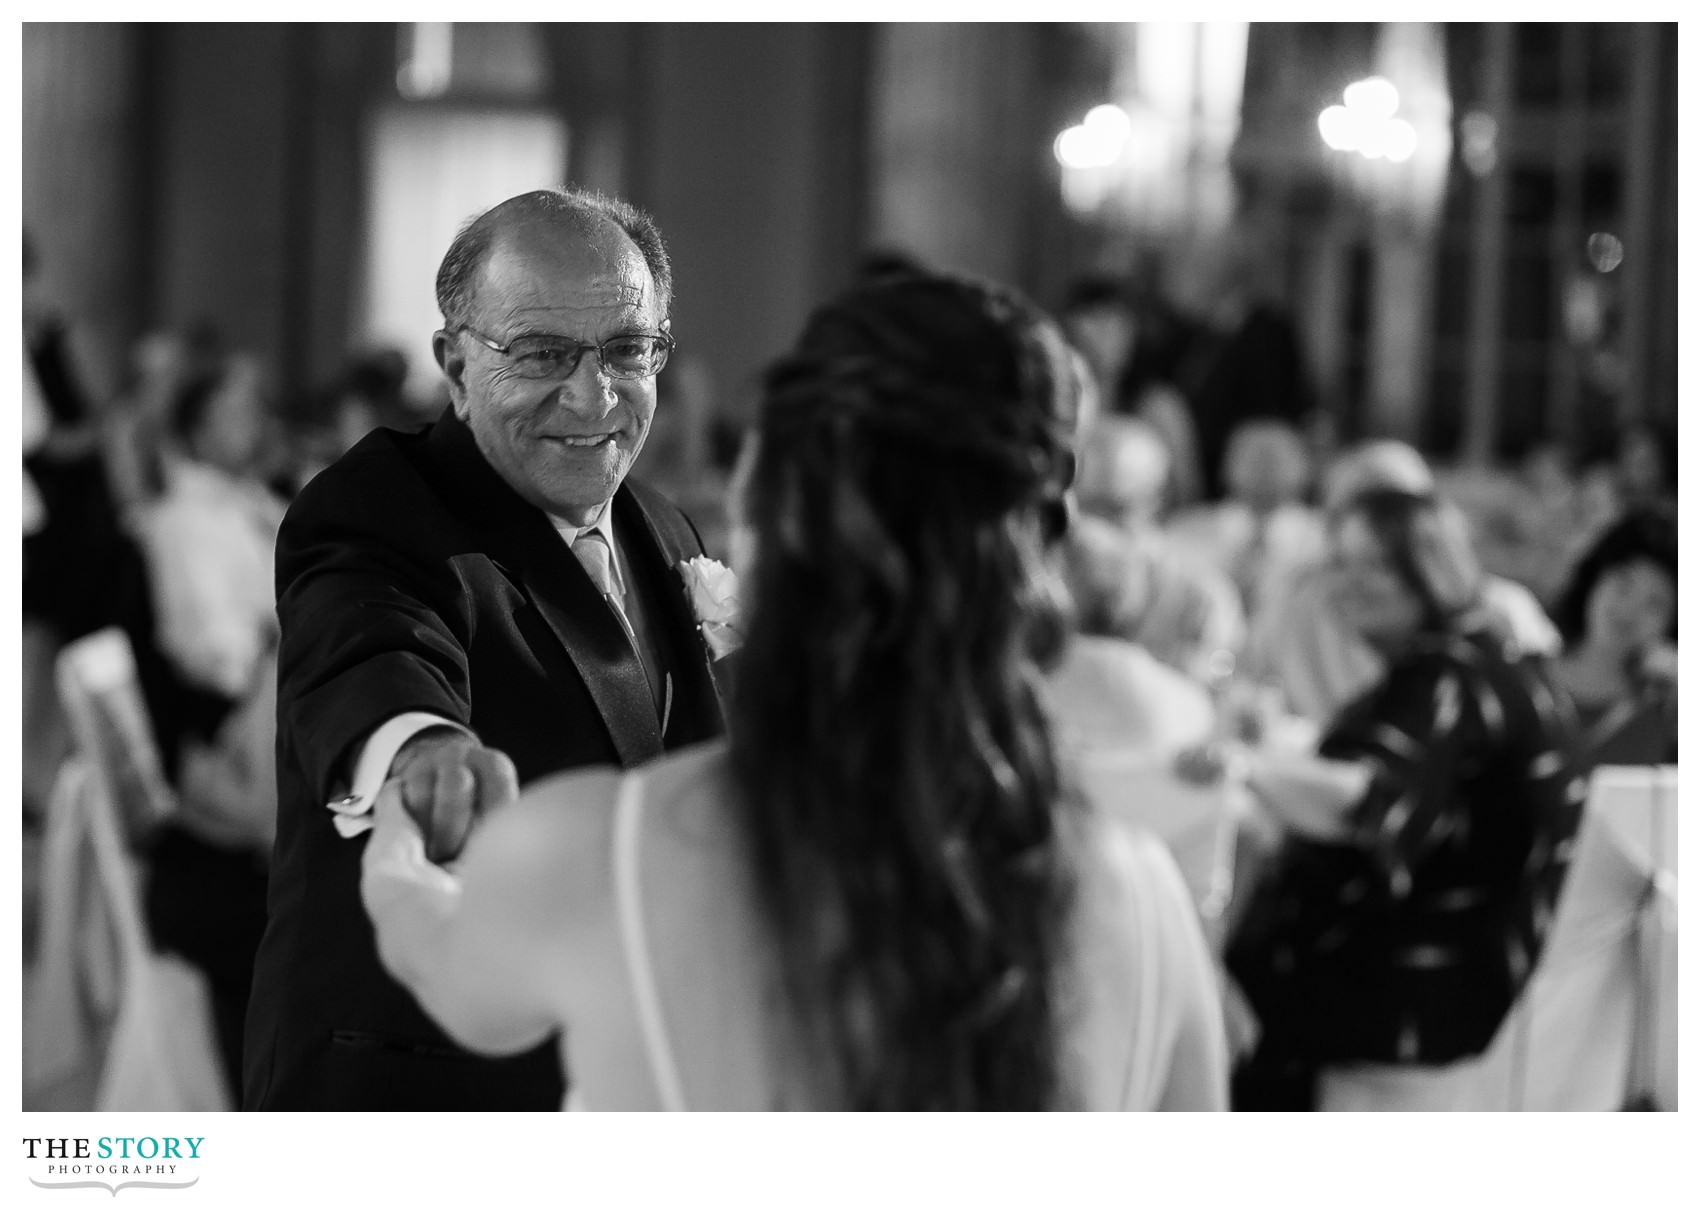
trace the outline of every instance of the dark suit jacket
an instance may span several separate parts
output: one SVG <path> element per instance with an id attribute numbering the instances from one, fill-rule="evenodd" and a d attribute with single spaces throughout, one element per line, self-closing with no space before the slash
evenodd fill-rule
<path id="1" fill-rule="evenodd" d="M 630 765 L 722 733 L 723 720 L 708 657 L 675 566 L 702 550 L 689 519 L 658 495 L 628 478 L 611 503 L 628 595 L 638 594 L 649 652 L 673 677 L 673 703 L 665 737 L 641 666 L 616 619 L 546 516 L 517 496 L 483 459 L 468 428 L 449 413 L 421 435 L 376 430 L 304 489 L 282 522 L 277 549 L 277 587 L 281 628 L 278 717 L 279 817 L 265 935 L 257 957 L 245 1047 L 244 1106 L 249 1109 L 559 1109 L 565 1088 L 554 1039 L 516 1058 L 478 1058 L 454 1044 L 381 967 L 358 887 L 365 837 L 341 838 L 324 804 L 348 777 L 361 743 L 376 727 L 402 711 L 425 710 L 465 724 L 514 761 L 522 783 L 562 769 L 591 764 Z"/>

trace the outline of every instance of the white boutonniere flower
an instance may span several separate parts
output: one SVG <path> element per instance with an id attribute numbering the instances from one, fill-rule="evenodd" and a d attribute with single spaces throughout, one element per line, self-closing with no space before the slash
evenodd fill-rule
<path id="1" fill-rule="evenodd" d="M 738 596 L 738 582 L 736 574 L 719 561 L 700 555 L 678 564 L 698 626 L 713 659 L 717 660 L 736 650 L 743 642 L 741 627 L 741 608 Z"/>

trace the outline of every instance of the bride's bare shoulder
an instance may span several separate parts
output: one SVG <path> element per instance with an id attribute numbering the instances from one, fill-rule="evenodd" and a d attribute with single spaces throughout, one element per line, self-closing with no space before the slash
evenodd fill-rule
<path id="1" fill-rule="evenodd" d="M 668 754 L 627 773 L 614 766 L 587 767 L 553 774 L 527 784 L 516 802 L 493 811 L 486 825 L 561 856 L 564 862 L 596 873 L 606 873 L 613 836 L 615 812 L 622 792 L 629 788 L 641 794 L 646 817 L 691 819 L 702 807 L 724 799 L 724 742 L 709 742 Z"/>
<path id="2" fill-rule="evenodd" d="M 714 741 L 690 747 L 649 766 L 644 790 L 646 813 L 654 823 L 653 830 L 665 839 L 684 842 L 694 850 L 708 844 L 718 849 L 735 838 L 734 810 L 738 794 L 724 741 Z"/>

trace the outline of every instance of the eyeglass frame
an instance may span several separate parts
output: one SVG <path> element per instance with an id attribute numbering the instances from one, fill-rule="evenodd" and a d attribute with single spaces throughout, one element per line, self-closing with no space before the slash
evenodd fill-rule
<path id="1" fill-rule="evenodd" d="M 523 333 L 513 337 L 505 347 L 466 323 L 443 331 L 449 334 L 464 332 L 470 335 L 483 346 L 505 357 L 511 357 L 512 346 L 522 340 L 536 338 L 556 341 L 575 347 L 572 363 L 561 378 L 570 378 L 582 363 L 584 352 L 595 350 L 599 369 L 611 379 L 630 381 L 654 377 L 664 368 L 672 353 L 677 347 L 677 339 L 669 332 L 629 332 L 617 334 L 600 343 L 581 342 L 561 334 L 545 333 Z M 664 350 L 661 366 L 647 373 L 631 375 L 618 373 L 610 368 L 603 354 L 603 346 L 611 342 L 634 337 L 643 337 L 660 341 Z M 538 376 L 539 381 L 550 376 Z"/>

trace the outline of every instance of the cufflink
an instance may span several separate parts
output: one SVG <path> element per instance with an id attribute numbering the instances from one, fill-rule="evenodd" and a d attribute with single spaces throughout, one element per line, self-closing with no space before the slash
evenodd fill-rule
<path id="1" fill-rule="evenodd" d="M 352 793 L 327 802 L 325 807 L 330 810 L 338 811 L 354 807 L 362 803 L 365 798 L 360 795 Z"/>

